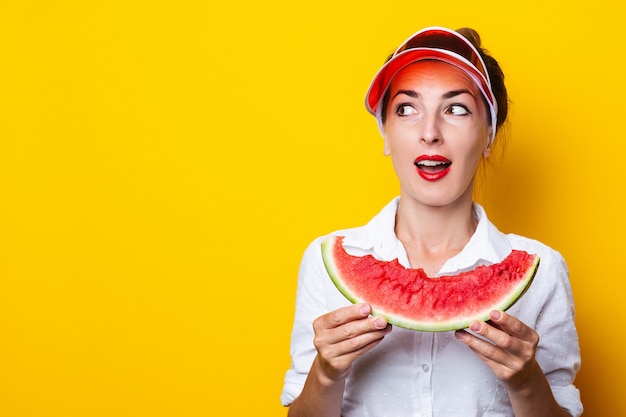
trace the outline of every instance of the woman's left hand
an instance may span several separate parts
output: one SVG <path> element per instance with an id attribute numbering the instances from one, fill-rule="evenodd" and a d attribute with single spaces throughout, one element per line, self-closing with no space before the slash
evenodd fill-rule
<path id="1" fill-rule="evenodd" d="M 535 359 L 535 355 L 539 339 L 538 334 L 531 328 L 515 317 L 500 311 L 491 311 L 489 322 L 483 322 L 475 321 L 471 323 L 470 330 L 492 342 L 485 341 L 464 330 L 456 331 L 456 337 L 472 349 L 493 371 L 498 378 L 511 390 L 524 390 L 537 372 L 539 366 Z"/>

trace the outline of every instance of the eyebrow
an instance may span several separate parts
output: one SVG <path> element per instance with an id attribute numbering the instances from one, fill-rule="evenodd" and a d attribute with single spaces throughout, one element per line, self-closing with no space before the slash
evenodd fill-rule
<path id="1" fill-rule="evenodd" d="M 406 95 L 412 98 L 418 98 L 419 96 L 420 95 L 416 92 L 412 90 L 398 90 L 394 95 L 392 98 L 394 98 L 401 94 Z"/>
<path id="2" fill-rule="evenodd" d="M 447 99 L 452 98 L 459 95 L 464 94 L 468 94 L 474 97 L 474 96 L 470 90 L 466 89 L 461 89 L 457 90 L 453 90 L 446 93 L 442 96 L 443 98 Z"/>

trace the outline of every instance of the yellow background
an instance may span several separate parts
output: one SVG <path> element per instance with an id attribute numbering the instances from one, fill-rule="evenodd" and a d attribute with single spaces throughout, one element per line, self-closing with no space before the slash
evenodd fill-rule
<path id="1" fill-rule="evenodd" d="M 402 2 L 364 1 L 267 2 L 153 1 L 5 1 L 0 6 L 0 415 L 9 417 L 42 416 L 285 416 L 279 401 L 283 375 L 289 364 L 288 344 L 293 312 L 296 274 L 302 252 L 311 239 L 332 230 L 364 223 L 397 193 L 397 185 L 373 120 L 363 108 L 363 97 L 371 77 L 393 47 L 421 26 L 476 27 L 505 70 L 513 103 L 508 145 L 497 172 L 489 177 L 481 200 L 499 228 L 537 238 L 561 251 L 569 263 L 584 362 L 578 381 L 588 416 L 618 416 L 626 409 L 622 376 L 626 374 L 622 261 L 626 231 L 624 196 L 626 145 L 623 15 L 614 1 Z"/>

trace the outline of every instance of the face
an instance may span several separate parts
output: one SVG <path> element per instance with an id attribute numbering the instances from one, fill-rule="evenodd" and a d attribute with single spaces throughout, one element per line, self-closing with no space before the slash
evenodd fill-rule
<path id="1" fill-rule="evenodd" d="M 472 199 L 473 181 L 481 156 L 487 157 L 490 131 L 487 109 L 479 89 L 471 78 L 461 70 L 449 64 L 437 61 L 421 61 L 410 65 L 397 74 L 390 86 L 384 129 L 385 143 L 385 154 L 390 156 L 400 183 L 402 197 L 428 206 L 444 206 Z"/>

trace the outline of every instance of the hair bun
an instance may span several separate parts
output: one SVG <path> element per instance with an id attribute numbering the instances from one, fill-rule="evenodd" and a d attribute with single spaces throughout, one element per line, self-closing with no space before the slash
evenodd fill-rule
<path id="1" fill-rule="evenodd" d="M 481 40 L 480 36 L 477 31 L 471 28 L 470 28 L 464 27 L 466 28 L 462 28 L 455 30 L 473 43 L 477 48 L 481 48 Z"/>

